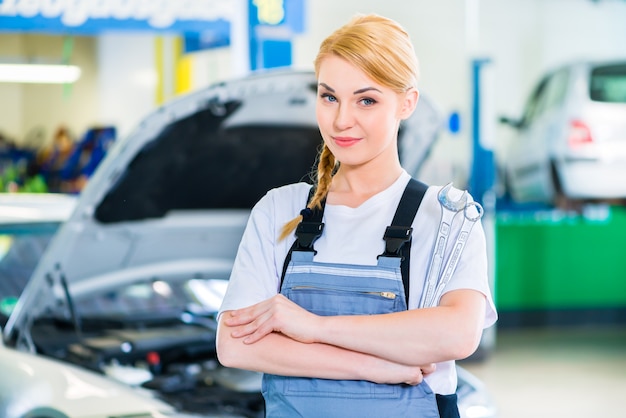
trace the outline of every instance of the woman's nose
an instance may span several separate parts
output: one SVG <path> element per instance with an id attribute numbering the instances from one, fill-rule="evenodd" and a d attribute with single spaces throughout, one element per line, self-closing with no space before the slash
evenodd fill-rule
<path id="1" fill-rule="evenodd" d="M 354 125 L 354 115 L 352 111 L 349 106 L 343 104 L 338 106 L 337 111 L 335 117 L 335 125 L 336 129 L 341 130 L 346 130 Z"/>

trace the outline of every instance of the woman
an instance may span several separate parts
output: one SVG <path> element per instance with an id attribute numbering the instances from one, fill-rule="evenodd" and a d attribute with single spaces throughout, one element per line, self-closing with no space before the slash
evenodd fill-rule
<path id="1" fill-rule="evenodd" d="M 314 63 L 318 82 L 317 120 L 324 143 L 317 169 L 317 183 L 309 196 L 310 184 L 298 183 L 271 190 L 254 207 L 240 246 L 227 292 L 220 311 L 217 348 L 220 362 L 226 366 L 264 372 L 263 390 L 268 417 L 406 417 L 458 416 L 454 360 L 465 358 L 477 349 L 483 328 L 495 323 L 496 316 L 488 285 L 484 232 L 479 223 L 473 228 L 457 268 L 435 307 L 418 308 L 433 246 L 439 227 L 441 208 L 437 199 L 438 187 L 428 187 L 412 223 L 413 237 L 410 249 L 410 291 L 406 302 L 401 273 L 401 257 L 388 256 L 384 237 L 411 177 L 399 164 L 397 138 L 400 122 L 411 115 L 418 101 L 417 62 L 408 34 L 396 22 L 376 15 L 358 16 L 324 40 Z M 450 236 L 456 236 L 462 215 L 456 217 Z M 291 251 L 296 225 L 299 244 Z M 321 215 L 323 224 L 310 220 Z M 318 237 L 309 234 L 311 224 Z"/>

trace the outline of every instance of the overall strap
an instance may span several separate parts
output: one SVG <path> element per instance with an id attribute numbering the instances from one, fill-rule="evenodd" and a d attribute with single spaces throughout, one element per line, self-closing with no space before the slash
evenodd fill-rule
<path id="1" fill-rule="evenodd" d="M 386 245 L 385 252 L 378 257 L 401 257 L 401 271 L 407 304 L 409 296 L 409 274 L 412 225 L 414 219 L 428 186 L 416 180 L 411 178 L 404 191 L 391 224 L 386 230 L 383 238 Z M 325 198 L 321 203 L 321 208 L 311 209 L 307 208 L 301 211 L 303 219 L 296 229 L 296 239 L 287 254 L 283 267 L 280 284 L 281 289 L 287 269 L 293 250 L 314 252 L 313 243 L 321 236 L 324 226 L 322 220 L 325 203 Z M 314 193 L 314 187 L 312 187 L 308 196 L 307 205 Z"/>
<path id="2" fill-rule="evenodd" d="M 408 308 L 409 291 L 410 257 L 411 240 L 412 236 L 412 224 L 428 186 L 412 178 L 411 179 L 405 189 L 391 224 L 386 230 L 383 238 L 386 245 L 385 252 L 378 257 L 401 257 L 401 271 L 406 299 Z"/>
<path id="3" fill-rule="evenodd" d="M 281 289 L 289 262 L 291 261 L 291 255 L 294 250 L 301 251 L 308 251 L 316 253 L 313 246 L 314 242 L 321 236 L 324 226 L 322 220 L 326 199 L 321 200 L 321 208 L 316 208 L 312 209 L 305 207 L 300 213 L 304 218 L 298 225 L 295 232 L 296 238 L 288 252 L 283 266 L 280 284 Z M 308 205 L 313 196 L 316 188 L 312 186 L 309 192 L 306 205 Z"/>

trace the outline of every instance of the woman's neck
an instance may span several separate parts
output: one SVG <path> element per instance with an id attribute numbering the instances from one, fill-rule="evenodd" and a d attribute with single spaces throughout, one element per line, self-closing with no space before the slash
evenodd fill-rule
<path id="1" fill-rule="evenodd" d="M 397 164 L 390 165 L 388 164 L 383 168 L 376 170 L 369 167 L 349 167 L 341 166 L 333 178 L 327 200 L 329 204 L 345 205 L 351 207 L 357 207 L 371 197 L 387 189 L 399 178 L 403 170 L 398 160 Z"/>

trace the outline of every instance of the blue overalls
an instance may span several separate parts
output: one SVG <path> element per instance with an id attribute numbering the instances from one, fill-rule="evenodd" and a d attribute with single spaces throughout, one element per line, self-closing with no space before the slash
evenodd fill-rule
<path id="1" fill-rule="evenodd" d="M 401 257 L 380 255 L 376 266 L 324 263 L 318 263 L 313 260 L 315 253 L 312 246 L 315 237 L 292 252 L 286 268 L 281 293 L 302 307 L 318 315 L 373 315 L 408 310 L 401 271 Z M 402 417 L 439 418 L 436 397 L 425 381 L 415 386 L 400 384 L 378 384 L 366 381 L 289 377 L 265 374 L 263 378 L 263 394 L 266 404 L 266 417 L 271 418 L 286 417 L 324 418 L 369 417 Z M 317 236 L 321 235 L 322 223 L 320 227 Z"/>

